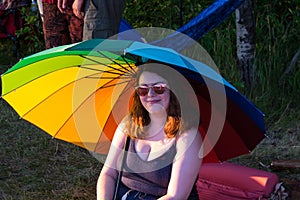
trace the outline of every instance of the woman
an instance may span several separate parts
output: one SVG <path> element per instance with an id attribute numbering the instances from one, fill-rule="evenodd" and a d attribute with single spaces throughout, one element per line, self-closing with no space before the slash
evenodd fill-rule
<path id="1" fill-rule="evenodd" d="M 201 144 L 201 137 L 197 130 L 199 121 L 197 109 L 192 107 L 196 103 L 191 103 L 191 98 L 189 98 L 185 92 L 187 87 L 184 83 L 184 78 L 179 74 L 166 65 L 155 63 L 148 63 L 140 66 L 136 76 L 136 85 L 133 100 L 133 105 L 131 109 L 130 114 L 118 127 L 114 136 L 110 150 L 105 163 L 100 174 L 97 185 L 97 199 L 100 200 L 113 198 L 119 168 L 122 156 L 122 150 L 127 136 L 130 136 L 130 141 L 128 153 L 123 172 L 120 189 L 118 195 L 118 199 L 176 199 L 180 200 L 187 199 L 198 199 L 195 183 L 200 168 L 201 162 L 199 155 Z"/>

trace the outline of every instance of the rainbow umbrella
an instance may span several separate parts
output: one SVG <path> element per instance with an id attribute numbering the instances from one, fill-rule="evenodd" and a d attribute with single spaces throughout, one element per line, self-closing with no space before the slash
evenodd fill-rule
<path id="1" fill-rule="evenodd" d="M 117 125 L 127 114 L 131 105 L 134 83 L 134 76 L 140 64 L 148 60 L 164 63 L 183 75 L 195 92 L 200 113 L 201 125 L 199 129 L 203 137 L 204 153 L 204 162 L 214 162 L 223 161 L 250 152 L 264 137 L 265 131 L 263 113 L 214 70 L 205 64 L 182 55 L 171 49 L 133 41 L 96 39 L 74 44 L 49 49 L 24 58 L 1 76 L 1 97 L 9 103 L 22 118 L 32 123 L 54 137 L 74 144 L 94 152 L 105 154 L 108 150 Z"/>

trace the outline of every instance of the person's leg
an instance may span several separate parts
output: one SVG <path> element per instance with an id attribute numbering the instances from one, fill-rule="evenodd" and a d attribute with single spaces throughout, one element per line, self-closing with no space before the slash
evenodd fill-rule
<path id="1" fill-rule="evenodd" d="M 43 24 L 43 28 L 45 44 L 47 49 L 54 47 L 63 45 L 71 43 L 71 40 L 69 34 L 68 28 L 63 15 L 58 9 L 56 5 L 57 4 L 51 4 L 43 3 L 43 18 L 44 16 Z"/>
<path id="2" fill-rule="evenodd" d="M 66 19 L 68 20 L 69 24 L 69 34 L 71 39 L 71 43 L 75 43 L 80 42 L 82 41 L 83 33 L 83 23 L 84 25 L 83 19 L 80 19 L 76 17 L 73 13 L 72 13 L 67 16 L 66 14 Z"/>
<path id="3" fill-rule="evenodd" d="M 96 38 L 107 38 L 113 36 L 118 33 L 120 23 L 125 6 L 125 0 L 86 0 L 85 9 L 83 40 L 89 39 Z"/>

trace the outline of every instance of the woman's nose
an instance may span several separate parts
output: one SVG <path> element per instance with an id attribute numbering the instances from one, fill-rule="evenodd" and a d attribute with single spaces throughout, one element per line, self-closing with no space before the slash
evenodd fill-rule
<path id="1" fill-rule="evenodd" d="M 156 93 L 155 92 L 153 88 L 151 87 L 150 87 L 148 92 L 148 96 L 155 96 Z"/>

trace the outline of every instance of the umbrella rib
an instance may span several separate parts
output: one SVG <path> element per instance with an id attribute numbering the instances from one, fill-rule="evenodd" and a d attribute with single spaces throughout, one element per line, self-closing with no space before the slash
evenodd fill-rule
<path id="1" fill-rule="evenodd" d="M 118 65 L 122 68 L 128 72 L 132 73 L 129 71 L 131 70 L 129 70 L 119 63 L 118 63 L 114 60 L 107 56 L 103 53 L 99 51 L 97 51 L 98 53 L 110 60 L 114 63 Z M 131 69 L 132 69 L 131 65 L 127 62 L 123 55 L 121 55 L 121 57 Z"/>
<path id="2" fill-rule="evenodd" d="M 120 76 L 116 78 L 123 79 L 131 79 L 132 77 L 132 75 L 131 74 L 127 75 L 129 74 L 124 74 L 113 72 L 101 70 L 94 70 L 97 72 L 106 73 L 111 74 L 118 75 Z M 85 78 L 88 78 L 101 79 L 99 78 L 104 79 L 113 79 L 117 77 L 112 77 L 108 76 L 104 77 L 104 76 L 97 77 L 97 76 L 95 77 L 96 74 L 100 74 L 98 73 L 95 74 L 86 76 Z M 91 70 L 93 71 L 94 69 L 93 68 L 83 67 L 82 68 L 86 69 Z"/>
<path id="3" fill-rule="evenodd" d="M 121 55 L 122 58 L 130 68 L 132 72 L 133 71 L 135 70 L 132 68 L 132 67 L 125 58 L 125 56 L 123 55 Z"/>
<path id="4" fill-rule="evenodd" d="M 128 91 L 130 87 L 128 87 L 126 86 L 127 89 L 124 89 L 120 95 L 121 96 L 126 92 Z M 109 117 L 110 116 L 113 109 L 114 109 L 116 105 L 115 103 L 111 109 L 109 116 L 108 115 L 108 119 Z M 108 122 L 108 121 L 107 119 L 103 127 L 105 127 L 107 126 Z M 94 150 L 97 149 L 97 148 L 99 144 L 99 143 L 98 141 L 94 149 Z M 133 84 L 131 84 L 132 86 L 133 88 Z M 105 128 L 102 129 L 104 130 Z M 130 84 L 129 82 L 128 84 Z"/>
<path id="5" fill-rule="evenodd" d="M 103 72 L 104 73 L 105 72 L 106 73 L 120 75 L 124 75 L 122 74 L 126 72 L 120 73 L 111 71 L 101 70 L 96 69 L 88 67 L 79 66 L 77 66 L 81 68 L 90 70 L 98 72 Z"/>
<path id="6" fill-rule="evenodd" d="M 130 77 L 126 77 L 127 81 L 117 82 L 119 83 L 108 85 L 108 84 L 117 79 L 120 79 L 120 77 L 113 77 L 112 76 L 111 81 L 108 82 L 102 86 L 97 89 L 97 90 L 110 87 L 122 84 L 130 81 Z M 125 79 L 124 77 L 123 79 Z"/>
<path id="7" fill-rule="evenodd" d="M 82 55 L 79 55 L 82 57 L 86 59 L 94 62 L 94 63 L 103 65 L 112 69 L 118 71 L 122 73 L 126 73 L 128 71 L 126 68 L 126 71 L 121 70 L 113 67 L 107 64 L 103 63 L 100 62 L 95 60 Z"/>
<path id="8" fill-rule="evenodd" d="M 95 79 L 113 79 L 117 77 L 108 77 L 110 76 L 106 77 L 99 77 L 87 76 L 84 78 Z M 130 79 L 133 77 L 129 76 L 125 76 L 123 77 L 118 77 L 116 78 L 123 79 Z"/>
<path id="9" fill-rule="evenodd" d="M 88 100 L 90 96 L 98 91 L 98 90 L 110 87 L 121 84 L 128 82 L 130 81 L 123 81 L 125 82 L 121 82 L 117 84 L 108 85 L 104 86 L 106 85 L 100 87 L 93 93 L 82 102 L 76 109 L 73 113 L 75 113 L 81 106 L 82 105 L 83 105 L 86 100 L 87 102 L 87 98 Z M 71 117 L 73 115 L 70 115 L 66 121 L 65 119 L 65 121 L 55 134 L 51 137 L 54 138 L 55 138 L 60 131 Z M 119 95 L 121 96 L 125 91 L 121 91 L 123 92 Z"/>
<path id="10" fill-rule="evenodd" d="M 103 65 L 114 70 L 121 72 L 122 74 L 128 72 L 129 72 L 131 71 L 125 68 L 121 65 L 113 60 L 102 53 L 98 52 L 100 54 L 107 58 L 119 66 L 123 69 L 126 71 L 124 71 L 120 69 L 118 69 L 107 64 L 103 63 L 102 63 L 91 58 L 85 57 L 87 56 L 82 55 L 80 56 L 95 63 Z"/>
<path id="11" fill-rule="evenodd" d="M 123 81 L 115 84 L 111 84 L 111 85 L 106 84 L 100 87 L 99 89 L 102 89 L 115 86 L 118 85 L 120 85 L 124 83 L 128 82 L 130 81 Z"/>

